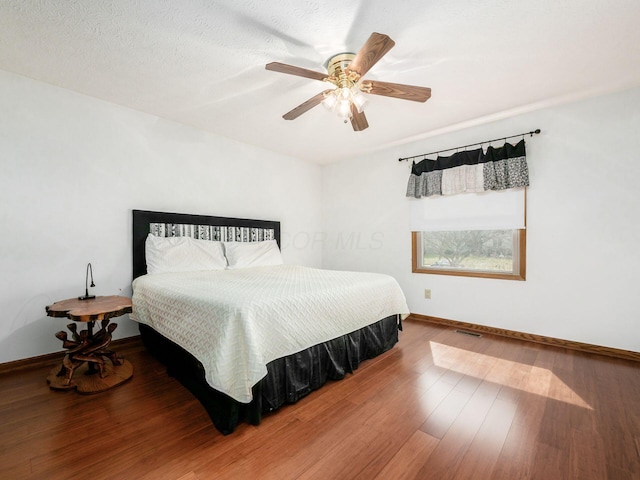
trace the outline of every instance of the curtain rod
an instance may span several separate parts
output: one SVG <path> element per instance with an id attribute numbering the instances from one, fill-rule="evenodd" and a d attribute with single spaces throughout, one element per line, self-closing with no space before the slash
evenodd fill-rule
<path id="1" fill-rule="evenodd" d="M 421 157 L 425 157 L 443 152 L 454 150 L 463 149 L 469 147 L 478 145 L 482 145 L 486 143 L 490 143 L 501 140 L 506 140 L 510 138 L 520 137 L 529 134 L 531 137 L 535 134 L 541 134 L 541 129 L 536 129 L 536 130 L 519 134 L 508 136 L 486 141 L 474 143 L 458 147 L 444 149 L 424 154 L 417 155 L 403 158 L 399 158 L 398 162 L 406 161 Z"/>

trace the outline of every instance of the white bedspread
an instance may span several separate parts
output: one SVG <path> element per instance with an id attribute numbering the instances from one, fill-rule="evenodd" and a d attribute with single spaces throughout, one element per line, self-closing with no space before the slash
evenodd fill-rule
<path id="1" fill-rule="evenodd" d="M 330 271 L 289 265 L 233 270 L 168 273 L 142 276 L 133 281 L 133 308 L 132 319 L 148 325 L 192 354 L 204 365 L 207 382 L 214 388 L 245 404 L 252 400 L 251 388 L 267 374 L 266 365 L 272 360 L 301 351 L 311 346 L 354 331 L 388 316 L 399 314 L 405 317 L 410 313 L 405 298 L 396 280 L 385 274 Z"/>

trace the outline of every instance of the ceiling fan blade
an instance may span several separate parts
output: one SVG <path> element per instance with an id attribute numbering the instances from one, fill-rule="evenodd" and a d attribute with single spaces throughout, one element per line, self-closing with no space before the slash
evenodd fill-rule
<path id="1" fill-rule="evenodd" d="M 318 72 L 290 65 L 277 62 L 271 62 L 264 67 L 268 70 L 293 75 L 299 76 L 312 79 L 323 80 L 329 76 L 325 73 Z"/>
<path id="2" fill-rule="evenodd" d="M 367 93 L 414 101 L 420 102 L 424 102 L 430 98 L 431 94 L 431 88 L 416 86 L 376 81 L 366 81 L 362 83 L 363 91 Z"/>
<path id="3" fill-rule="evenodd" d="M 369 126 L 364 112 L 358 112 L 357 107 L 353 104 L 351 104 L 351 123 L 354 131 L 360 131 L 365 130 Z"/>
<path id="4" fill-rule="evenodd" d="M 386 35 L 374 32 L 357 54 L 356 56 L 347 69 L 347 71 L 352 71 L 358 73 L 362 77 L 396 44 L 391 38 Z"/>
<path id="5" fill-rule="evenodd" d="M 326 93 L 332 90 L 328 89 L 314 96 L 285 114 L 283 117 L 286 120 L 292 120 L 298 117 L 312 108 L 316 106 L 321 103 L 324 99 Z"/>

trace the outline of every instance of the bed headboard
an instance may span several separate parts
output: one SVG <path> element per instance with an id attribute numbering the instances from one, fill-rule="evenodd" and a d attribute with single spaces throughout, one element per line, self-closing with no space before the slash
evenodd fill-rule
<path id="1" fill-rule="evenodd" d="M 257 241 L 275 239 L 280 247 L 280 222 L 274 221 L 244 219 L 199 215 L 184 214 L 137 210 L 133 210 L 133 279 L 146 274 L 145 241 L 149 233 L 162 237 L 187 236 L 201 239 L 221 241 Z"/>

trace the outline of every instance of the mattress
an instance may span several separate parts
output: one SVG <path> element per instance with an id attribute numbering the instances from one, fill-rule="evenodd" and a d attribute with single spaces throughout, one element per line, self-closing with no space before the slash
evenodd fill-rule
<path id="1" fill-rule="evenodd" d="M 267 373 L 267 363 L 349 333 L 393 315 L 407 316 L 409 312 L 404 295 L 396 281 L 390 276 L 372 273 L 330 271 L 289 265 L 230 270 L 170 273 L 140 276 L 133 283 L 133 320 L 149 326 L 165 337 L 179 345 L 203 364 L 207 384 L 243 404 L 252 401 L 252 389 Z"/>

